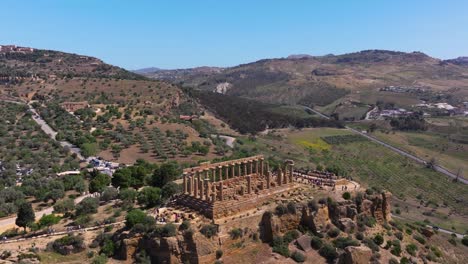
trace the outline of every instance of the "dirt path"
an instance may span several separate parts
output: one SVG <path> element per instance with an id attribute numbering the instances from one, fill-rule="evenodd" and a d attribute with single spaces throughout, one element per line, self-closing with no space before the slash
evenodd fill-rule
<path id="1" fill-rule="evenodd" d="M 5 231 L 9 229 L 17 227 L 15 223 L 16 219 L 16 215 L 8 218 L 4 218 L 0 220 L 0 233 Z M 49 207 L 37 212 L 35 212 L 35 217 L 36 221 L 38 220 L 43 216 L 47 214 L 51 214 L 53 211 L 53 207 Z M 85 198 L 91 196 L 91 194 L 86 194 L 88 195 L 83 195 L 78 197 L 74 200 L 76 204 L 80 202 Z"/>

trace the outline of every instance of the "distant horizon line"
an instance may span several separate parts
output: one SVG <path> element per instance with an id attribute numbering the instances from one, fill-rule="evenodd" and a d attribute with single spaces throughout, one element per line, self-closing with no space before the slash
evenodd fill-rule
<path id="1" fill-rule="evenodd" d="M 227 66 L 212 66 L 206 65 L 169 68 L 153 66 L 142 67 L 130 69 L 130 68 L 107 62 L 103 59 L 95 55 L 90 55 L 69 51 L 55 49 L 43 48 L 37 48 L 32 46 L 15 44 L 0 44 L 0 46 L 14 46 L 26 48 L 32 48 L 36 50 L 46 50 L 55 51 L 77 55 L 84 56 L 92 57 L 103 61 L 107 64 L 119 67 L 132 72 L 144 70 L 149 69 L 155 69 L 163 71 L 166 70 L 182 70 L 186 69 L 207 68 L 219 68 L 221 69 L 234 67 L 246 64 L 254 63 L 260 61 L 265 60 L 282 59 L 286 59 L 293 56 L 315 57 L 338 56 L 369 51 L 378 51 L 397 52 L 409 54 L 414 53 L 421 53 L 429 57 L 439 60 L 443 61 L 464 58 L 468 58 L 468 55 L 462 55 L 455 57 L 444 59 L 432 56 L 425 52 L 421 51 L 407 51 L 384 49 L 364 49 L 350 52 L 346 52 L 338 54 L 333 53 L 329 53 L 322 55 L 314 55 L 307 53 L 293 53 L 286 56 L 274 57 L 270 57 L 258 59 L 253 59 L 247 62 L 235 64 Z"/>

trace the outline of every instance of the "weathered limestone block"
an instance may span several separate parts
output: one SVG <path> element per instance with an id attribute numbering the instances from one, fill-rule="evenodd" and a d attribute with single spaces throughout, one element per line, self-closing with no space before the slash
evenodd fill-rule
<path id="1" fill-rule="evenodd" d="M 310 251 L 312 249 L 311 244 L 311 237 L 306 235 L 302 235 L 302 236 L 298 238 L 296 244 L 297 242 L 298 247 L 302 250 L 306 252 Z"/>
<path id="2" fill-rule="evenodd" d="M 352 219 L 348 218 L 342 218 L 340 219 L 339 220 L 339 225 L 338 227 L 344 232 L 349 233 L 355 230 L 356 226 L 355 222 Z"/>
<path id="3" fill-rule="evenodd" d="M 370 263 L 370 260 L 372 256 L 372 252 L 370 248 L 363 246 L 354 247 L 356 246 L 350 246 L 345 248 L 344 253 L 341 257 L 339 263 L 342 264 L 366 264 Z"/>

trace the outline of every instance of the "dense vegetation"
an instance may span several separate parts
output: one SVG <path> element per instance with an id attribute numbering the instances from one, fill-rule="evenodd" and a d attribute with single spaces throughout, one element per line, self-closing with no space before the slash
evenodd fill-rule
<path id="1" fill-rule="evenodd" d="M 64 181 L 55 179 L 55 173 L 61 171 L 75 169 L 79 167 L 78 162 L 72 157 L 57 143 L 49 139 L 49 137 L 43 133 L 27 111 L 27 106 L 1 102 L 0 105 L 0 116 L 3 117 L 0 123 L 0 217 L 15 213 L 20 205 L 26 197 L 34 197 L 38 200 L 47 202 L 49 200 L 55 201 L 63 196 L 65 191 L 73 189 L 80 190 L 84 189 L 83 179 L 79 177 L 71 177 Z M 21 182 L 21 186 L 16 185 Z"/>
<path id="2" fill-rule="evenodd" d="M 285 112 L 281 113 L 275 110 L 279 106 L 260 102 L 244 98 L 209 92 L 190 90 L 187 89 L 186 92 L 199 100 L 206 107 L 216 113 L 224 120 L 234 128 L 238 130 L 242 133 L 257 133 L 268 128 L 282 128 L 292 126 L 300 128 L 307 127 L 318 127 L 322 126 L 339 127 L 343 127 L 340 122 L 333 120 L 320 119 L 315 117 L 308 117 L 306 118 Z"/>

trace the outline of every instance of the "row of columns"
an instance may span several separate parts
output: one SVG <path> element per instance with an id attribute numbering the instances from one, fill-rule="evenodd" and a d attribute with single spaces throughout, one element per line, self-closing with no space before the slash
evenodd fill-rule
<path id="1" fill-rule="evenodd" d="M 250 175 L 256 173 L 263 176 L 265 172 L 265 163 L 263 157 L 262 159 L 240 162 L 222 166 L 216 166 L 211 168 L 203 169 L 196 171 L 193 174 L 183 173 L 183 186 L 184 194 L 188 194 L 197 198 L 209 200 L 211 199 L 216 200 L 216 198 L 223 199 L 223 180 L 240 176 L 247 176 L 248 188 L 247 193 L 251 193 L 252 185 Z M 216 197 L 216 187 L 219 187 L 219 197 Z M 269 171 L 267 162 L 266 167 L 266 171 Z M 214 183 L 218 181 L 218 185 Z"/>

